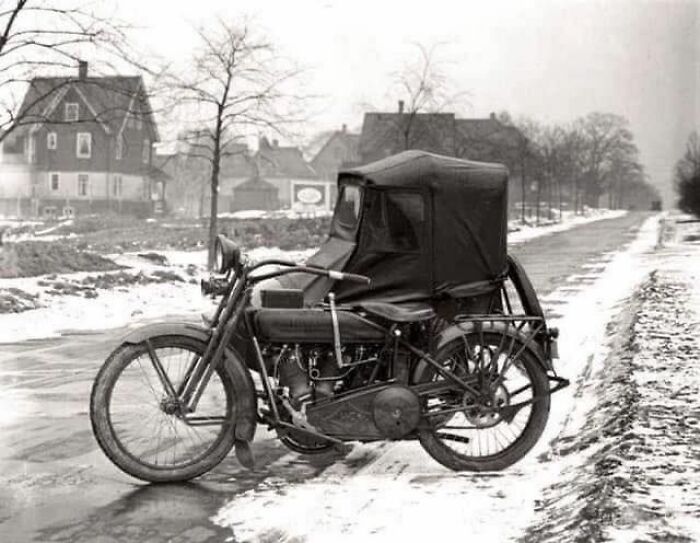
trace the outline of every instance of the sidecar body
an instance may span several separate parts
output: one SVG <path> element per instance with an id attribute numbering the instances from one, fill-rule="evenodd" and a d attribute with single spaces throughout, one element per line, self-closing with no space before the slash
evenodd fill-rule
<path id="1" fill-rule="evenodd" d="M 305 305 L 315 305 L 333 288 L 339 302 L 350 304 L 362 301 L 378 301 L 398 304 L 414 302 L 437 304 L 446 300 L 465 301 L 475 311 L 483 313 L 495 310 L 501 297 L 495 296 L 507 275 L 515 269 L 522 274 L 523 269 L 513 265 L 507 255 L 507 202 L 508 170 L 500 164 L 474 162 L 417 151 L 407 151 L 364 166 L 340 171 L 338 178 L 338 196 L 329 235 L 317 253 L 306 264 L 369 276 L 373 282 L 368 286 L 351 283 L 334 283 L 328 279 L 301 275 L 285 278 L 285 286 L 304 290 Z M 529 305 L 538 308 L 535 298 Z"/>

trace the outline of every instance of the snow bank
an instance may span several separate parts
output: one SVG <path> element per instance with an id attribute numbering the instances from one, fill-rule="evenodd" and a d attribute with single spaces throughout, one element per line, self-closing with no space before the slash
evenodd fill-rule
<path id="1" fill-rule="evenodd" d="M 550 224 L 538 226 L 523 225 L 518 221 L 511 221 L 508 226 L 517 229 L 508 233 L 508 240 L 509 244 L 515 244 L 522 243 L 531 239 L 559 232 L 565 231 L 580 225 L 603 220 L 617 218 L 625 215 L 628 211 L 622 210 L 592 209 L 585 215 L 575 215 L 571 212 L 563 212 L 562 221 Z"/>

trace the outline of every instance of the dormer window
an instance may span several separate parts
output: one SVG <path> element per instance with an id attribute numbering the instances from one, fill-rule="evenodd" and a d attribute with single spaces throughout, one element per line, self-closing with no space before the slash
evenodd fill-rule
<path id="1" fill-rule="evenodd" d="M 65 104 L 64 117 L 65 122 L 77 122 L 79 119 L 79 103 L 73 103 L 69 102 Z"/>

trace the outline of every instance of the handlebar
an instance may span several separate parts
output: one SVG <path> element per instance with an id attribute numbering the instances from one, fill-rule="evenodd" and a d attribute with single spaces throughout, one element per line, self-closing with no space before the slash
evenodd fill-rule
<path id="1" fill-rule="evenodd" d="M 355 282 L 368 285 L 372 282 L 370 278 L 362 275 L 343 272 L 313 266 L 299 265 L 295 263 L 282 260 L 273 259 L 262 261 L 249 268 L 250 271 L 269 265 L 285 266 L 287 268 L 282 270 L 277 270 L 251 278 L 256 282 L 296 272 L 301 273 L 307 273 L 320 276 L 325 276 L 334 280 Z"/>

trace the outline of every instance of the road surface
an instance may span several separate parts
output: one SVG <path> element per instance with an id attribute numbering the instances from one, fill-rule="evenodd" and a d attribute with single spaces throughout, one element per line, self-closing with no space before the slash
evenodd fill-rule
<path id="1" fill-rule="evenodd" d="M 211 473 L 190 484 L 173 486 L 154 486 L 142 484 L 122 474 L 112 466 L 98 449 L 91 432 L 88 414 L 88 399 L 92 380 L 103 360 L 123 330 L 65 336 L 60 338 L 0 346 L 0 541 L 86 541 L 223 541 L 232 535 L 229 529 L 218 527 L 208 519 L 237 494 L 256 487 L 265 480 L 292 482 L 314 477 L 342 457 L 307 458 L 289 456 L 285 448 L 272 439 L 257 440 L 254 447 L 259 468 L 254 473 L 242 469 L 232 454 Z M 634 213 L 623 217 L 585 224 L 570 230 L 535 239 L 512 248 L 526 268 L 541 297 L 564 285 L 572 289 L 584 289 L 587 284 L 586 274 L 593 267 L 604 264 L 611 254 L 631 241 L 648 214 Z M 550 314 L 556 314 L 557 307 L 554 303 L 545 305 Z M 363 465 L 348 466 L 350 473 Z M 270 465 L 284 456 L 287 460 Z"/>

